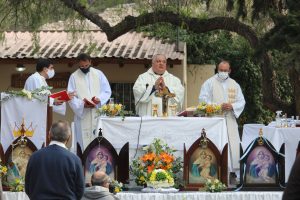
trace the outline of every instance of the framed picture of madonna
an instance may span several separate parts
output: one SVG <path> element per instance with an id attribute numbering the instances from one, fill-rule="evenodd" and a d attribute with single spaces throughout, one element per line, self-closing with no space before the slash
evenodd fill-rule
<path id="1" fill-rule="evenodd" d="M 184 177 L 185 185 L 184 190 L 198 190 L 204 188 L 205 184 L 208 179 L 212 180 L 217 179 L 226 184 L 227 182 L 227 145 L 225 146 L 223 151 L 224 153 L 220 153 L 218 149 L 206 136 L 205 130 L 202 130 L 201 137 L 194 142 L 187 152 L 184 146 Z"/>
<path id="2" fill-rule="evenodd" d="M 272 144 L 265 138 L 261 135 L 251 142 L 249 146 L 246 148 L 244 153 L 242 154 L 240 164 L 241 162 L 241 190 L 282 190 L 281 186 L 282 182 L 280 177 L 284 177 L 284 174 L 279 174 L 285 171 L 281 168 L 285 166 L 284 165 L 284 161 L 285 160 L 281 159 L 282 155 L 276 151 Z"/>
<path id="3" fill-rule="evenodd" d="M 86 184 L 91 183 L 91 177 L 94 172 L 98 171 L 102 171 L 106 173 L 112 180 L 118 180 L 119 182 L 126 183 L 129 181 L 129 143 L 127 143 L 123 146 L 118 154 L 116 150 L 111 143 L 102 136 L 102 133 L 99 133 L 99 137 L 95 138 L 87 147 L 83 153 L 82 161 L 84 168 L 85 180 Z"/>

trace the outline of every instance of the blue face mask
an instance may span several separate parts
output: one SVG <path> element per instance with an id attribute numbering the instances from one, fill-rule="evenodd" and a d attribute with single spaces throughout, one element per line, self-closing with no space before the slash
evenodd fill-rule
<path id="1" fill-rule="evenodd" d="M 87 74 L 90 70 L 90 66 L 87 68 L 80 68 L 82 67 L 78 68 L 85 74 Z"/>

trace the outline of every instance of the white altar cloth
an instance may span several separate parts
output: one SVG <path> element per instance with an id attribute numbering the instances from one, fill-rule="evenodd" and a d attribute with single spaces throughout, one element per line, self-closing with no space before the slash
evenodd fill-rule
<path id="1" fill-rule="evenodd" d="M 121 200 L 230 200 L 234 199 L 238 200 L 281 200 L 283 192 L 255 192 L 224 192 L 220 193 L 198 192 L 189 192 L 167 193 L 151 193 L 129 192 L 122 192 L 115 195 Z M 30 200 L 24 192 L 4 192 L 3 194 L 4 200 Z"/>
<path id="2" fill-rule="evenodd" d="M 296 152 L 298 144 L 300 140 L 300 128 L 277 128 L 273 126 L 263 126 L 263 136 L 271 142 L 271 143 L 278 152 L 283 143 L 285 143 L 285 179 L 287 183 L 288 179 L 291 169 L 296 157 Z M 242 144 L 243 148 L 248 146 L 251 142 L 253 140 L 258 137 L 258 133 L 254 132 L 253 133 L 253 134 L 248 133 L 250 134 L 243 135 L 242 140 Z"/>
<path id="3" fill-rule="evenodd" d="M 239 200 L 281 200 L 283 192 L 255 192 L 251 191 L 253 192 L 223 192 L 219 193 L 201 192 L 190 192 L 168 193 L 144 193 L 124 192 L 118 193 L 117 196 L 120 200 L 234 200 L 232 199 Z"/>
<path id="4" fill-rule="evenodd" d="M 120 118 L 107 118 L 109 117 L 99 120 L 98 128 L 102 127 L 103 135 L 115 148 L 120 148 L 127 142 L 129 142 L 130 148 L 136 148 L 137 144 L 141 146 L 150 144 L 154 138 L 159 138 L 167 142 L 169 146 L 179 150 L 183 150 L 183 146 L 185 142 L 187 150 L 201 135 L 202 128 L 206 129 L 207 136 L 217 147 L 221 153 L 221 151 L 228 141 L 226 123 L 224 118 L 182 117 L 170 117 L 166 118 L 156 117 L 126 117 L 124 121 Z M 138 143 L 138 138 L 141 119 L 142 119 L 141 129 Z"/>

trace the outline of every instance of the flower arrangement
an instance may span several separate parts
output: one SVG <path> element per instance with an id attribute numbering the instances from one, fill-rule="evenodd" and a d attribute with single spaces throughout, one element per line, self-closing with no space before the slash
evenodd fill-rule
<path id="1" fill-rule="evenodd" d="M 163 169 L 155 169 L 148 175 L 149 177 L 149 181 L 147 181 L 147 186 L 149 186 L 155 188 L 171 187 L 174 186 L 174 179 L 171 173 Z"/>
<path id="2" fill-rule="evenodd" d="M 133 113 L 130 111 L 125 111 L 125 106 L 124 106 L 121 104 L 107 104 L 105 105 L 104 105 L 100 108 L 97 110 L 98 116 L 104 115 L 112 117 L 120 115 L 124 121 L 125 115 L 129 115 Z"/>
<path id="3" fill-rule="evenodd" d="M 196 113 L 202 115 L 209 115 L 220 114 L 222 113 L 222 109 L 221 105 L 217 104 L 208 104 L 204 102 L 203 102 L 199 104 L 196 109 Z"/>
<path id="4" fill-rule="evenodd" d="M 213 192 L 220 192 L 226 189 L 225 183 L 224 185 L 221 181 L 217 180 L 219 179 L 210 180 L 212 179 L 207 179 L 206 184 L 205 182 L 205 187 L 206 191 Z"/>
<path id="5" fill-rule="evenodd" d="M 110 188 L 111 192 L 115 194 L 119 192 L 123 191 L 123 184 L 122 183 L 115 180 L 113 180 L 110 184 Z"/>
<path id="6" fill-rule="evenodd" d="M 23 177 L 19 178 L 15 178 L 15 180 L 11 183 L 9 185 L 10 191 L 15 192 L 20 192 L 24 191 L 25 182 Z"/>
<path id="7" fill-rule="evenodd" d="M 4 177 L 7 173 L 7 167 L 0 164 L 0 178 Z"/>
<path id="8" fill-rule="evenodd" d="M 50 95 L 50 89 L 52 89 L 52 87 L 45 86 L 41 86 L 43 87 L 36 89 L 32 91 L 25 90 L 25 89 L 18 91 L 17 91 L 12 90 L 4 92 L 7 94 L 5 97 L 3 97 L 1 101 L 6 101 L 13 97 L 24 97 L 30 100 L 35 99 L 36 99 L 42 102 L 47 102 L 47 98 L 43 98 Z"/>
<path id="9" fill-rule="evenodd" d="M 181 158 L 177 158 L 172 154 L 176 151 L 172 149 L 165 143 L 159 139 L 155 139 L 150 145 L 143 147 L 144 154 L 137 159 L 133 159 L 131 167 L 131 173 L 136 177 L 135 182 L 139 185 L 144 185 L 148 184 L 152 185 L 158 184 L 152 181 L 164 182 L 167 180 L 169 185 L 173 186 L 175 181 L 175 187 L 178 186 L 179 177 L 177 177 L 178 173 L 182 170 L 182 162 Z"/>

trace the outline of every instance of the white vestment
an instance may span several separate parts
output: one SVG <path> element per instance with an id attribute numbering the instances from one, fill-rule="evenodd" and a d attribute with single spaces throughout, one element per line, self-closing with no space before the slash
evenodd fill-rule
<path id="1" fill-rule="evenodd" d="M 24 87 L 25 90 L 32 91 L 36 89 L 40 88 L 44 86 L 47 87 L 48 85 L 45 78 L 42 76 L 37 72 L 35 72 L 35 73 L 29 76 L 26 81 Z M 62 115 L 65 115 L 66 109 L 66 104 L 64 103 L 61 105 L 53 105 L 54 99 L 50 97 L 49 100 L 49 105 L 52 106 L 54 112 L 58 113 Z M 49 92 L 50 94 L 50 91 Z"/>
<path id="2" fill-rule="evenodd" d="M 161 76 L 156 74 L 155 74 L 151 67 L 148 71 L 140 75 L 139 76 L 134 85 L 133 90 L 135 99 L 136 109 L 136 113 L 140 116 L 152 116 L 152 105 L 157 103 L 158 107 L 158 116 L 162 116 L 162 97 L 155 97 L 155 92 L 153 92 L 153 88 L 156 80 Z M 166 85 L 171 93 L 173 93 L 176 95 L 174 98 L 170 98 L 168 103 L 169 105 L 173 104 L 177 104 L 177 111 L 180 111 L 182 107 L 184 96 L 184 88 L 181 83 L 179 79 L 166 71 L 162 76 Z M 169 108 L 169 116 L 171 113 L 171 109 Z M 148 85 L 148 87 L 145 86 Z"/>
<path id="3" fill-rule="evenodd" d="M 238 83 L 237 83 L 233 79 L 229 78 L 224 81 L 219 78 L 217 74 L 212 77 L 206 81 L 204 83 L 201 89 L 199 99 L 200 102 L 213 103 L 219 104 L 226 103 L 231 103 L 233 110 L 225 112 L 224 116 L 226 120 L 228 135 L 229 146 L 230 158 L 231 162 L 229 167 L 233 170 L 239 169 L 240 147 L 240 141 L 238 129 L 238 125 L 235 118 L 238 118 L 242 112 L 244 108 L 245 104 L 245 100 L 240 87 Z"/>
<path id="4" fill-rule="evenodd" d="M 90 67 L 90 71 L 85 75 L 79 68 L 73 73 L 71 75 L 68 84 L 68 92 L 76 92 L 77 96 L 72 99 L 69 104 L 72 109 L 74 113 L 74 119 L 76 139 L 81 147 L 82 153 L 92 140 L 93 140 L 98 136 L 98 132 L 95 129 L 97 128 L 96 109 L 100 107 L 106 103 L 109 99 L 111 95 L 111 89 L 108 81 L 104 74 L 100 70 Z M 84 98 L 91 100 L 94 96 L 100 99 L 100 103 L 94 108 L 84 108 Z"/>

